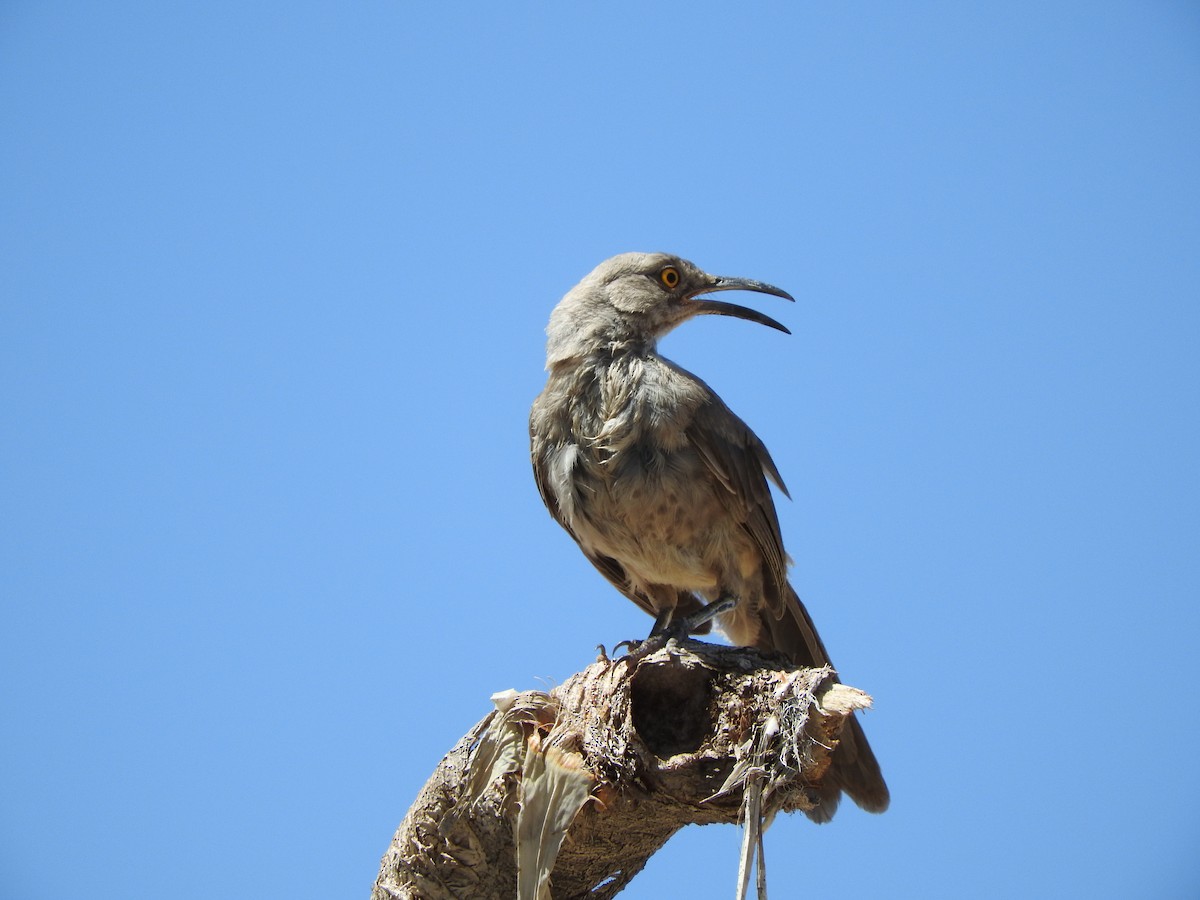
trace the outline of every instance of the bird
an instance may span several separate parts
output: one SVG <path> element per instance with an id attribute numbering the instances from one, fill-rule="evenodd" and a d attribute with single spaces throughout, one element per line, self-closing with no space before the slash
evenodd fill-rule
<path id="1" fill-rule="evenodd" d="M 601 262 L 556 304 L 547 327 L 547 381 L 530 412 L 531 459 L 539 493 L 551 515 L 573 538 L 589 561 L 624 595 L 656 619 L 650 636 L 701 633 L 714 621 L 732 644 L 783 654 L 798 666 L 828 666 L 831 662 L 809 614 L 788 580 L 789 563 L 769 482 L 787 497 L 787 488 L 765 445 L 703 380 L 658 353 L 658 340 L 677 326 L 702 314 L 735 317 L 790 333 L 785 326 L 759 311 L 711 298 L 712 293 L 741 290 L 794 300 L 788 292 L 761 281 L 710 275 L 689 261 L 667 253 L 623 253 Z M 884 812 L 891 798 L 879 766 L 857 718 L 848 719 L 809 818 L 822 823 L 833 817 L 843 791 L 867 812 Z"/>

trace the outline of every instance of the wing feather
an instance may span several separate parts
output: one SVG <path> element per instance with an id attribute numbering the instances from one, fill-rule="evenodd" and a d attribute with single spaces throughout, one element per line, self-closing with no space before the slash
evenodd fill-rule
<path id="1" fill-rule="evenodd" d="M 570 471 L 555 471 L 555 455 L 559 454 L 560 461 L 567 452 L 566 448 L 546 449 L 539 453 L 535 450 L 531 455 L 535 480 L 543 502 L 553 518 L 576 542 L 585 556 L 605 578 L 625 596 L 653 617 L 656 613 L 650 599 L 634 587 L 624 567 L 615 559 L 589 550 L 579 539 L 560 503 L 559 491 L 555 489 L 553 479 L 570 480 Z M 569 458 L 567 464 L 571 465 Z"/>
<path id="2" fill-rule="evenodd" d="M 771 584 L 765 592 L 770 604 L 770 611 L 777 619 L 785 610 L 787 591 L 787 558 L 783 546 L 780 525 L 768 482 L 774 482 L 786 496 L 787 490 L 777 468 L 764 444 L 742 420 L 738 417 L 710 389 L 708 402 L 697 408 L 686 430 L 687 438 L 714 477 L 725 489 L 721 494 L 722 502 L 750 536 L 761 553 Z"/>

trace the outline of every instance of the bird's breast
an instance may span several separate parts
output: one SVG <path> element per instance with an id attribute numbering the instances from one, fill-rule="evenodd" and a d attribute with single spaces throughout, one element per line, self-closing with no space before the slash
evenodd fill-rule
<path id="1" fill-rule="evenodd" d="M 627 356 L 599 365 L 578 367 L 558 374 L 535 406 L 534 432 L 540 436 L 541 471 L 566 525 L 587 550 L 616 560 L 641 581 L 704 590 L 714 586 L 715 576 L 703 559 L 712 556 L 712 547 L 736 538 L 728 533 L 713 475 L 686 434 L 698 407 L 708 399 L 704 385 L 659 358 Z"/>

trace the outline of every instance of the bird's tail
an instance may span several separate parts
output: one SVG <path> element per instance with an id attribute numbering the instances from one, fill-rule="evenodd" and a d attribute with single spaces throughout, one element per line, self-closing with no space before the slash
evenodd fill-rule
<path id="1" fill-rule="evenodd" d="M 807 814 L 816 822 L 828 821 L 836 810 L 841 792 L 845 791 L 858 806 L 868 812 L 881 813 L 888 808 L 890 795 L 877 760 L 856 717 L 852 714 L 843 728 L 838 745 L 834 751 L 831 766 L 822 787 L 816 807 Z M 831 666 L 828 654 L 805 607 L 791 586 L 787 584 L 781 615 L 777 618 L 767 609 L 762 610 L 763 627 L 756 645 L 759 649 L 784 653 L 798 666 Z"/>

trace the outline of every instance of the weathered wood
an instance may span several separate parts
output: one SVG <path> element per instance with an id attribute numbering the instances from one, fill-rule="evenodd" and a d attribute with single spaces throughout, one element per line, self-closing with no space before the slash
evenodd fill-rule
<path id="1" fill-rule="evenodd" d="M 520 868 L 521 900 L 608 898 L 618 893 L 677 830 L 690 823 L 737 823 L 749 796 L 763 817 L 811 808 L 845 717 L 871 704 L 866 694 L 835 682 L 829 669 L 799 669 L 755 651 L 687 641 L 642 658 L 601 659 L 554 690 L 496 695 L 498 709 L 479 722 L 442 760 L 402 822 L 382 862 L 372 900 L 470 898 L 511 900 L 516 895 Z"/>

